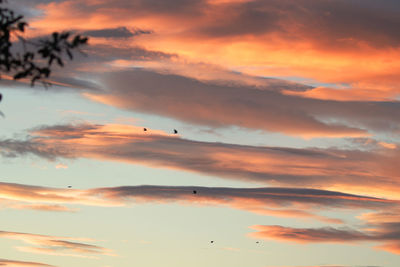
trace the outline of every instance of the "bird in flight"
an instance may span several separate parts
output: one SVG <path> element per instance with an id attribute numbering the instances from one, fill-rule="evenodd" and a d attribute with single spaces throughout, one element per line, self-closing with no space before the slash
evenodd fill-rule
<path id="1" fill-rule="evenodd" d="M 175 129 L 173 130 L 174 134 L 177 134 L 179 132 Z"/>
<path id="2" fill-rule="evenodd" d="M 210 241 L 210 243 L 214 243 L 214 241 Z"/>
<path id="3" fill-rule="evenodd" d="M 1 115 L 4 119 L 5 117 L 4 113 L 0 111 L 0 117 Z M 0 103 L 2 99 L 2 94 L 0 94 Z"/>
<path id="4" fill-rule="evenodd" d="M 143 128 L 143 131 L 147 131 L 147 128 Z"/>
<path id="5" fill-rule="evenodd" d="M 68 188 L 71 188 L 73 186 L 69 185 Z"/>
<path id="6" fill-rule="evenodd" d="M 197 191 L 195 190 L 193 190 L 193 194 L 197 194 Z"/>

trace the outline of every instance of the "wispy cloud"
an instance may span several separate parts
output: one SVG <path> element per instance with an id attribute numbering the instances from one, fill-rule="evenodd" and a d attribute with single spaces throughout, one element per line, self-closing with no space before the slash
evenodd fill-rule
<path id="1" fill-rule="evenodd" d="M 36 210 L 40 211 L 59 212 L 74 212 L 77 210 L 75 209 L 69 208 L 65 206 L 56 204 L 11 204 L 12 202 L 7 205 L 8 207 L 15 209 L 19 209 Z M 18 203 L 20 201 L 14 201 Z M 0 203 L 2 202 L 0 199 Z M 35 202 L 37 201 L 32 201 Z"/>
<path id="2" fill-rule="evenodd" d="M 114 255 L 111 250 L 98 246 L 80 242 L 75 242 L 83 240 L 80 238 L 72 238 L 52 236 L 17 232 L 0 231 L 0 238 L 4 238 L 18 240 L 30 246 L 19 247 L 15 247 L 19 250 L 27 252 L 51 255 L 66 256 L 75 257 L 96 258 L 101 255 L 106 255 L 110 256 Z"/>
<path id="3" fill-rule="evenodd" d="M 117 27 L 115 28 L 108 28 L 84 31 L 82 34 L 90 37 L 101 38 L 127 38 L 143 34 L 151 34 L 152 32 L 148 30 L 135 29 L 129 30 L 128 28 L 124 27 Z"/>
<path id="4" fill-rule="evenodd" d="M 54 267 L 54 265 L 50 265 L 42 263 L 35 262 L 21 261 L 4 259 L 0 259 L 0 266 L 9 267 Z"/>

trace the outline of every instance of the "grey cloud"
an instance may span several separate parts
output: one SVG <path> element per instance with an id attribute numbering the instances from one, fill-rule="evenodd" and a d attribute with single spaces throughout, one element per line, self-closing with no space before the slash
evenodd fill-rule
<path id="1" fill-rule="evenodd" d="M 30 153 L 36 155 L 36 156 L 45 158 L 49 160 L 53 160 L 57 157 L 66 157 L 68 158 L 72 156 L 71 152 L 64 148 L 60 149 L 55 147 L 51 148 L 44 144 L 34 143 L 27 141 L 17 141 L 9 139 L 7 140 L 2 140 L 0 147 L 0 154 L 5 157 L 13 158 Z"/>
<path id="2" fill-rule="evenodd" d="M 238 198 L 245 200 L 257 200 L 267 205 L 288 207 L 297 203 L 311 204 L 317 206 L 345 208 L 378 209 L 397 205 L 397 203 L 387 200 L 332 191 L 302 188 L 237 188 L 215 187 L 183 186 L 147 186 L 128 186 L 100 188 L 89 190 L 89 194 L 101 195 L 106 198 L 117 199 L 125 201 L 129 198 L 138 198 L 143 197 L 158 200 L 182 200 L 193 197 L 193 190 L 197 191 L 195 198 L 199 201 L 203 199 L 213 199 L 228 202 Z"/>
<path id="3" fill-rule="evenodd" d="M 363 102 L 351 101 L 345 102 L 303 98 L 295 96 L 284 95 L 278 91 L 266 90 L 249 86 L 216 84 L 211 82 L 203 82 L 177 75 L 159 73 L 141 69 L 130 69 L 132 70 L 103 74 L 100 79 L 105 89 L 103 101 L 122 108 L 172 117 L 190 123 L 218 127 L 237 126 L 295 135 L 314 136 L 359 136 L 366 135 L 368 131 L 387 131 L 394 132 L 399 131 L 400 115 L 400 102 Z M 288 86 L 283 81 L 281 86 Z"/>
<path id="4" fill-rule="evenodd" d="M 209 16 L 215 18 L 213 22 L 201 27 L 197 29 L 199 33 L 212 37 L 223 37 L 247 35 L 248 34 L 254 35 L 261 34 L 272 31 L 282 30 L 278 22 L 280 16 L 279 12 L 268 4 L 258 1 L 244 3 L 237 3 L 223 6 L 219 8 L 215 8 L 210 12 Z"/>
<path id="5" fill-rule="evenodd" d="M 87 57 L 83 57 L 82 60 L 108 61 L 113 60 L 121 59 L 128 60 L 162 60 L 174 58 L 178 56 L 175 54 L 170 54 L 158 51 L 148 50 L 142 47 L 136 46 L 124 48 L 116 47 L 111 45 L 97 44 L 87 47 L 86 53 L 87 52 L 89 56 Z"/>
<path id="6" fill-rule="evenodd" d="M 46 187 L 41 187 L 22 184 L 8 183 L 0 183 L 0 190 L 6 207 L 13 209 L 32 209 L 44 211 L 75 211 L 59 205 L 49 205 L 48 203 L 57 203 L 109 207 L 145 203 L 172 203 L 196 205 L 218 205 L 264 215 L 288 217 L 295 217 L 310 218 L 332 223 L 344 223 L 340 220 L 318 215 L 320 210 L 371 210 L 375 211 L 383 209 L 392 210 L 398 206 L 398 202 L 391 200 L 344 193 L 340 192 L 303 188 L 280 188 L 276 187 L 260 188 L 205 187 L 199 186 L 170 186 L 150 185 L 92 188 L 84 190 L 74 189 L 65 189 Z M 79 249 L 91 249 L 91 246 L 79 245 Z M 58 241 L 53 244 L 62 244 L 66 246 L 71 244 L 64 242 Z"/>
<path id="7" fill-rule="evenodd" d="M 374 47 L 390 46 L 397 47 L 400 43 L 400 35 L 397 30 L 400 26 L 400 20 L 397 15 L 400 9 L 398 2 L 390 1 L 378 5 L 374 0 L 361 1 L 353 0 L 325 1 L 303 0 L 294 2 L 285 0 L 274 0 L 268 1 L 256 0 L 247 2 L 227 4 L 212 8 L 209 17 L 216 17 L 215 21 L 211 20 L 208 24 L 199 27 L 193 32 L 212 37 L 241 36 L 250 34 L 257 35 L 268 33 L 276 33 L 289 40 L 310 40 L 314 43 L 325 45 L 325 48 L 338 47 L 354 48 L 359 41 L 365 42 Z"/>
<path id="8" fill-rule="evenodd" d="M 94 30 L 90 30 L 82 32 L 83 35 L 92 37 L 117 38 L 127 38 L 139 35 L 146 34 L 151 34 L 152 32 L 153 31 L 137 29 L 131 30 L 125 27 L 118 27 L 116 28 L 110 28 Z"/>
<path id="9" fill-rule="evenodd" d="M 177 15 L 189 17 L 199 17 L 203 12 L 203 8 L 205 8 L 205 0 L 174 0 L 170 1 L 156 0 L 116 0 L 111 3 L 106 1 L 90 3 L 91 2 L 73 1 L 72 0 L 71 5 L 79 14 L 77 15 L 84 15 L 89 16 L 95 12 L 102 11 L 109 12 L 110 7 L 115 11 L 107 15 L 111 15 L 116 14 L 121 17 L 129 17 L 133 16 L 137 17 L 141 17 L 153 14 L 156 14 L 164 16 L 177 16 Z"/>
<path id="10" fill-rule="evenodd" d="M 321 44 L 320 48 L 341 47 L 352 49 L 358 46 L 358 42 L 366 43 L 374 47 L 390 46 L 397 47 L 400 43 L 400 35 L 397 30 L 400 26 L 400 20 L 398 14 L 400 7 L 398 2 L 390 0 L 382 4 L 372 0 L 361 1 L 355 0 L 318 1 L 312 0 L 300 0 L 295 2 L 287 0 L 259 0 L 230 3 L 218 6 L 209 4 L 206 0 L 176 0 L 172 1 L 156 0 L 117 0 L 112 2 L 83 3 L 82 1 L 71 1 L 71 5 L 79 16 L 89 16 L 94 13 L 101 12 L 108 16 L 131 17 L 172 17 L 178 20 L 189 20 L 191 24 L 196 24 L 196 21 L 202 21 L 202 23 L 183 33 L 187 35 L 205 35 L 212 38 L 229 36 L 257 35 L 274 32 L 289 40 L 310 40 L 314 43 Z"/>

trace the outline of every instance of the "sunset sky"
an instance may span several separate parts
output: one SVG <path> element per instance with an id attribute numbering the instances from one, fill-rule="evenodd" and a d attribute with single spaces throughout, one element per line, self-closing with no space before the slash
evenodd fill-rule
<path id="1" fill-rule="evenodd" d="M 0 125 L 0 267 L 25 267 L 160 267 L 399 267 L 400 261 L 400 0 L 18 0 L 9 0 L 6 5 L 25 17 L 29 23 L 24 38 L 39 38 L 63 30 L 90 37 L 89 42 L 64 68 L 55 68 L 51 80 L 54 85 L 46 89 L 38 83 L 34 88 L 26 81 L 15 82 L 2 75 L 0 90 L 2 95 Z"/>

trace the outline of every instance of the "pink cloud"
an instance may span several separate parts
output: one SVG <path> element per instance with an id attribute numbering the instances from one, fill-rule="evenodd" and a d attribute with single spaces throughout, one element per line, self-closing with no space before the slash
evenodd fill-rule
<path id="1" fill-rule="evenodd" d="M 239 145 L 224 143 L 202 142 L 185 139 L 178 136 L 150 129 L 145 132 L 142 127 L 123 125 L 62 125 L 38 128 L 32 133 L 32 137 L 27 140 L 1 140 L 2 154 L 11 157 L 30 154 L 52 160 L 59 158 L 92 158 L 100 160 L 115 160 L 135 164 L 142 164 L 155 167 L 171 168 L 201 173 L 228 179 L 236 179 L 273 185 L 281 185 L 299 187 L 309 187 L 343 191 L 358 194 L 369 194 L 373 192 L 375 196 L 390 196 L 398 199 L 399 186 L 396 177 L 400 174 L 400 170 L 395 162 L 399 155 L 399 149 L 395 148 L 386 148 L 380 145 L 372 146 L 370 151 L 331 148 L 325 149 L 310 148 L 306 149 L 296 149 L 281 147 L 263 147 Z M 50 196 L 41 194 L 42 199 Z"/>
<path id="2" fill-rule="evenodd" d="M 394 223 L 381 223 L 373 225 L 368 225 L 368 229 L 364 230 L 358 230 L 346 227 L 338 228 L 329 227 L 317 228 L 294 228 L 281 226 L 255 225 L 250 228 L 257 230 L 257 232 L 250 233 L 250 237 L 270 239 L 289 242 L 306 243 L 336 243 L 347 244 L 363 242 L 379 243 L 376 248 L 400 255 L 400 243 L 398 227 L 399 222 Z"/>

